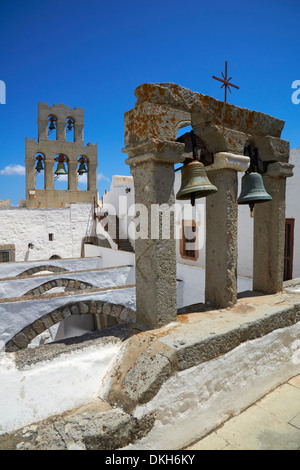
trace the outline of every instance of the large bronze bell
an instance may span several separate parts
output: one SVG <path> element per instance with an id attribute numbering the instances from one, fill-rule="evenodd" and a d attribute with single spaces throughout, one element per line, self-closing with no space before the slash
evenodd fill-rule
<path id="1" fill-rule="evenodd" d="M 241 193 L 238 199 L 238 204 L 248 204 L 250 208 L 251 212 L 251 216 L 253 216 L 254 206 L 255 204 L 260 203 L 266 202 L 272 200 L 272 197 L 266 192 L 261 174 L 255 172 L 251 172 L 245 174 L 242 179 L 242 188 Z"/>
<path id="2" fill-rule="evenodd" d="M 200 161 L 194 160 L 189 162 L 185 162 L 181 170 L 182 181 L 181 182 L 181 187 L 179 191 L 176 196 L 176 200 L 191 200 L 191 203 L 194 207 L 195 203 L 195 199 L 196 199 L 208 196 L 218 191 L 216 187 L 212 185 L 207 176 L 204 165 Z"/>
<path id="3" fill-rule="evenodd" d="M 59 176 L 63 175 L 67 175 L 68 173 L 65 168 L 65 167 L 64 163 L 58 163 L 57 170 L 56 168 L 55 174 Z"/>

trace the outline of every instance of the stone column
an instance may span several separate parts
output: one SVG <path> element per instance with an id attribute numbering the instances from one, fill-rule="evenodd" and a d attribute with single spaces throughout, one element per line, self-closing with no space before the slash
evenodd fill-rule
<path id="1" fill-rule="evenodd" d="M 88 178 L 88 182 L 87 189 L 90 191 L 97 192 L 97 163 L 89 162 L 88 165 L 88 172 L 87 176 Z"/>
<path id="2" fill-rule="evenodd" d="M 27 193 L 31 190 L 35 190 L 35 159 L 27 159 L 27 157 L 25 161 L 26 171 L 26 189 Z"/>
<path id="3" fill-rule="evenodd" d="M 56 140 L 61 140 L 65 141 L 66 139 L 66 123 L 65 121 L 61 121 L 57 120 L 56 125 Z"/>
<path id="4" fill-rule="evenodd" d="M 205 293 L 205 301 L 211 303 L 214 307 L 221 308 L 225 308 L 233 306 L 237 300 L 237 218 L 238 214 L 237 195 L 237 171 L 246 171 L 251 160 L 247 157 L 223 152 L 214 155 L 214 164 L 207 168 L 207 173 L 211 183 L 217 187 L 218 192 L 213 194 L 206 198 L 206 270 Z"/>
<path id="5" fill-rule="evenodd" d="M 176 320 L 177 312 L 176 258 L 176 242 L 174 232 L 174 214 L 170 216 L 170 237 L 166 239 L 152 239 L 151 234 L 152 230 L 151 211 L 153 204 L 165 204 L 168 209 L 175 204 L 174 187 L 174 163 L 183 162 L 184 145 L 174 142 L 161 142 L 148 139 L 147 143 L 125 148 L 125 152 L 130 156 L 125 162 L 130 165 L 130 169 L 134 178 L 135 198 L 135 204 L 142 204 L 142 211 L 148 220 L 148 231 L 135 241 L 136 271 L 136 299 L 137 321 L 150 328 L 157 328 Z M 161 234 L 161 225 L 159 225 L 159 233 Z"/>
<path id="6" fill-rule="evenodd" d="M 83 142 L 84 139 L 83 134 L 84 124 L 82 123 L 77 123 L 75 120 L 74 127 L 74 142 Z"/>
<path id="7" fill-rule="evenodd" d="M 288 177 L 293 176 L 293 165 L 281 162 L 268 164 L 267 172 L 263 176 L 263 180 L 266 191 L 272 196 L 272 201 L 262 203 L 255 205 L 254 214 L 254 248 L 253 271 L 253 290 L 260 292 L 273 294 L 282 291 L 284 271 L 285 224 L 286 179 Z"/>
<path id="8" fill-rule="evenodd" d="M 45 162 L 45 189 L 48 190 L 54 190 L 54 161 L 55 160 L 46 158 L 44 164 Z"/>
<path id="9" fill-rule="evenodd" d="M 37 121 L 38 127 L 38 141 L 48 139 L 48 119 L 43 119 L 45 120 L 40 119 Z"/>
<path id="10" fill-rule="evenodd" d="M 78 189 L 77 182 L 77 167 L 78 165 L 76 160 L 75 162 L 69 161 L 68 164 L 68 189 L 71 191 L 75 191 Z"/>

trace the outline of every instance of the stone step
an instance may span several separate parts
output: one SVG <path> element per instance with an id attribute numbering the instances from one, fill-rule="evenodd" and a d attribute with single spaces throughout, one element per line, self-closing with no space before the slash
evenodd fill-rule
<path id="1" fill-rule="evenodd" d="M 134 252 L 133 248 L 129 240 L 127 239 L 120 239 L 118 244 L 119 248 L 119 250 L 124 251 L 130 252 Z"/>
<path id="2" fill-rule="evenodd" d="M 154 422 L 154 418 L 150 416 L 140 420 L 136 419 L 122 410 L 113 408 L 107 403 L 99 399 L 88 404 L 61 415 L 55 416 L 38 423 L 33 426 L 28 426 L 15 432 L 10 433 L 0 437 L 0 450 L 98 450 L 119 449 L 129 444 L 147 434 L 153 426 Z"/>

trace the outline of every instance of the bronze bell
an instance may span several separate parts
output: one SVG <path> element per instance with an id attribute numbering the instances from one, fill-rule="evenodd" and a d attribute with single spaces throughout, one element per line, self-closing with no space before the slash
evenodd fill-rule
<path id="1" fill-rule="evenodd" d="M 191 200 L 191 203 L 194 207 L 195 203 L 195 199 L 206 197 L 218 191 L 216 187 L 212 185 L 207 176 L 204 165 L 197 160 L 194 160 L 189 162 L 185 162 L 181 170 L 182 179 L 181 183 L 181 187 L 179 191 L 176 196 L 176 200 Z"/>
<path id="2" fill-rule="evenodd" d="M 38 160 L 40 161 L 37 161 L 37 163 L 36 168 L 35 168 L 38 173 L 44 169 L 43 166 L 42 161 Z"/>
<path id="3" fill-rule="evenodd" d="M 272 200 L 272 197 L 266 192 L 261 174 L 255 172 L 245 173 L 242 179 L 242 188 L 241 193 L 238 199 L 238 204 L 248 204 L 250 208 L 251 212 L 251 216 L 253 217 L 254 209 L 254 205 L 258 203 L 263 203 Z"/>
<path id="4" fill-rule="evenodd" d="M 60 163 L 62 162 L 58 163 L 57 170 L 56 168 L 55 174 L 59 176 L 62 175 L 67 175 L 68 173 L 65 168 L 65 167 L 64 163 Z"/>
<path id="5" fill-rule="evenodd" d="M 81 175 L 87 173 L 88 173 L 88 169 L 86 167 L 84 163 L 80 163 L 79 169 L 78 170 L 78 174 Z"/>
<path id="6" fill-rule="evenodd" d="M 70 118 L 67 123 L 67 130 L 70 131 L 72 130 L 73 124 L 73 122 Z"/>
<path id="7" fill-rule="evenodd" d="M 49 129 L 51 131 L 55 129 L 54 118 L 50 118 L 50 122 Z"/>

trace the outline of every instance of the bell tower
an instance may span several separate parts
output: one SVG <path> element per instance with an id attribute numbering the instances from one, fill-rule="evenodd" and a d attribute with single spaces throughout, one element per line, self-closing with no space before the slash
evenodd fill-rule
<path id="1" fill-rule="evenodd" d="M 63 208 L 70 204 L 79 203 L 92 203 L 97 196 L 97 144 L 90 144 L 84 145 L 83 131 L 84 127 L 84 109 L 75 107 L 71 109 L 63 104 L 51 106 L 38 102 L 38 139 L 25 138 L 26 193 L 26 208 Z M 67 189 L 56 189 L 54 183 L 58 178 L 67 180 Z M 44 175 L 43 189 L 36 189 L 36 175 Z M 78 185 L 78 180 L 80 178 L 87 178 L 87 190 L 79 190 Z M 72 140 L 67 140 L 67 133 L 72 135 Z"/>

